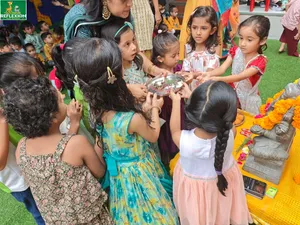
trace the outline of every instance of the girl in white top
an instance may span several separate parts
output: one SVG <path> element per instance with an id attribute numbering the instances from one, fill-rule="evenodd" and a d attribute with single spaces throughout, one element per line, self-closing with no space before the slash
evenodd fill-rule
<path id="1" fill-rule="evenodd" d="M 181 130 L 179 121 L 180 115 L 180 94 L 171 93 L 173 104 L 170 127 L 173 140 L 180 150 L 180 158 L 175 168 L 173 177 L 174 181 L 173 188 L 173 192 L 174 202 L 182 225 L 199 224 L 197 225 L 218 224 L 247 225 L 253 222 L 248 211 L 244 189 L 243 179 L 236 162 L 234 160 L 232 153 L 234 142 L 234 136 L 233 123 L 236 117 L 237 111 L 237 97 L 235 91 L 227 84 L 223 82 L 210 82 L 204 83 L 194 90 L 186 106 L 185 110 L 186 116 L 190 123 L 197 128 L 190 130 Z"/>

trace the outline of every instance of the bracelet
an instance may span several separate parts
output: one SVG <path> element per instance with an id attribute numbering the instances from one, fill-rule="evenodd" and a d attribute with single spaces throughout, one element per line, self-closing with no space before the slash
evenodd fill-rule
<path id="1" fill-rule="evenodd" d="M 149 109 L 152 110 L 153 108 L 157 108 L 159 111 L 159 115 L 161 112 L 161 108 L 158 106 L 153 106 Z"/>
<path id="2" fill-rule="evenodd" d="M 148 74 L 152 74 L 152 70 L 155 65 L 153 63 L 152 65 L 148 67 Z"/>

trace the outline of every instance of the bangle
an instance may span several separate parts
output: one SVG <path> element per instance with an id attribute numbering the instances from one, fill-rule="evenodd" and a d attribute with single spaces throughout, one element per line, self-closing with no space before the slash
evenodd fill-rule
<path id="1" fill-rule="evenodd" d="M 152 74 L 153 70 L 154 65 L 155 66 L 153 63 L 152 65 L 148 67 L 148 74 Z"/>
<path id="2" fill-rule="evenodd" d="M 157 108 L 159 112 L 160 115 L 161 111 L 161 108 L 158 106 L 153 106 L 149 109 L 151 110 L 155 108 Z"/>

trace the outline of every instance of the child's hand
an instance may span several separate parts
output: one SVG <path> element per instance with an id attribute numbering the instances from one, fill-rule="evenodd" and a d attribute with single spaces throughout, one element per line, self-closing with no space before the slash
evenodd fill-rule
<path id="1" fill-rule="evenodd" d="M 148 92 L 146 99 L 147 100 L 143 103 L 142 108 L 144 112 L 147 112 L 151 109 L 152 105 L 152 98 L 153 94 L 150 92 Z"/>
<path id="2" fill-rule="evenodd" d="M 175 73 L 178 74 L 184 77 L 186 83 L 191 83 L 194 78 L 194 76 L 193 72 L 189 72 L 182 71 Z"/>
<path id="3" fill-rule="evenodd" d="M 179 93 L 175 93 L 172 89 L 169 96 L 171 98 L 173 102 L 178 101 L 182 100 L 181 99 L 181 97 Z"/>
<path id="4" fill-rule="evenodd" d="M 162 97 L 158 97 L 156 93 L 153 95 L 152 102 L 152 107 L 157 107 L 161 108 L 163 105 L 164 101 Z"/>
<path id="5" fill-rule="evenodd" d="M 177 93 L 182 97 L 180 98 L 184 98 L 188 99 L 190 96 L 192 92 L 189 87 L 186 83 L 183 83 L 183 88 Z"/>
<path id="6" fill-rule="evenodd" d="M 76 122 L 76 123 L 80 121 L 82 116 L 82 108 L 81 104 L 80 104 L 76 101 L 73 99 L 67 107 L 67 114 L 70 119 L 71 124 L 72 123 Z"/>
<path id="7" fill-rule="evenodd" d="M 295 40 L 299 40 L 300 38 L 300 30 L 294 37 Z"/>
<path id="8" fill-rule="evenodd" d="M 141 102 L 144 102 L 146 99 L 148 91 L 146 86 L 142 84 L 128 84 L 127 86 L 128 88 L 131 92 L 133 96 Z"/>

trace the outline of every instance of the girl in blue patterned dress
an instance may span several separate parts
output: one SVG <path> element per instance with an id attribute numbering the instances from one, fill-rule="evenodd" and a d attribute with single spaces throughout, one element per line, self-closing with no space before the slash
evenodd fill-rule
<path id="1" fill-rule="evenodd" d="M 74 39 L 67 42 L 64 48 L 64 53 L 67 72 L 71 74 L 76 74 L 81 89 L 95 119 L 97 133 L 96 148 L 101 148 L 107 165 L 106 182 L 103 183 L 103 189 L 108 183 L 110 188 L 109 197 L 110 212 L 116 224 L 121 225 L 128 224 L 132 225 L 153 224 L 161 224 L 170 225 L 179 224 L 177 214 L 170 197 L 172 190 L 172 183 L 161 163 L 152 149 L 149 142 L 156 142 L 160 133 L 159 113 L 163 100 L 149 94 L 141 110 L 133 96 L 127 88 L 123 76 L 123 70 L 121 53 L 116 43 L 102 39 L 93 38 L 89 39 Z M 151 115 L 151 119 L 144 113 L 148 111 Z"/>

